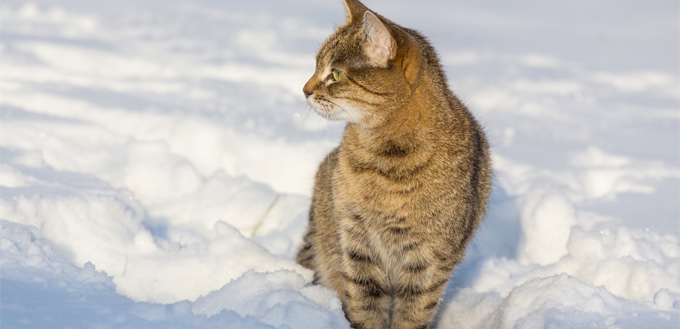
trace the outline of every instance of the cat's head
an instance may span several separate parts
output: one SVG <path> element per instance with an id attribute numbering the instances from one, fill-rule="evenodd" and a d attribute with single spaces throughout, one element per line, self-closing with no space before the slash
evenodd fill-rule
<path id="1" fill-rule="evenodd" d="M 347 22 L 336 30 L 324 43 L 317 54 L 315 73 L 304 86 L 303 91 L 308 103 L 322 116 L 331 120 L 342 120 L 363 125 L 378 124 L 410 94 L 420 69 L 420 52 L 416 41 L 409 32 L 370 10 L 357 0 L 345 0 L 348 16 Z"/>

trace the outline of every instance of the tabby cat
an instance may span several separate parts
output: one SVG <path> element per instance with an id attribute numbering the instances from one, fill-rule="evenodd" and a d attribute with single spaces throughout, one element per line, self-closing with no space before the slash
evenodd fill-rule
<path id="1" fill-rule="evenodd" d="M 465 248 L 483 217 L 489 196 L 491 172 L 487 142 L 480 126 L 466 108 L 450 91 L 435 51 L 421 34 L 398 25 L 368 9 L 358 0 L 345 0 L 349 18 L 322 46 L 317 56 L 316 71 L 302 89 L 308 103 L 321 115 L 332 120 L 348 121 L 340 145 L 326 157 L 317 172 L 308 229 L 297 258 L 298 263 L 315 271 L 315 283 L 337 290 L 345 313 L 353 328 L 380 329 L 427 328 L 432 321 L 453 268 L 464 258 Z"/>

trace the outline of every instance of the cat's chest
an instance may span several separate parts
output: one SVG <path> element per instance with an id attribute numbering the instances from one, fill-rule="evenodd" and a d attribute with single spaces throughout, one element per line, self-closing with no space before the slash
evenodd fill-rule
<path id="1" fill-rule="evenodd" d="M 428 236 L 431 228 L 428 224 L 431 218 L 431 203 L 427 201 L 432 195 L 432 189 L 436 188 L 436 180 L 430 179 L 432 169 L 423 164 L 419 170 L 407 176 L 400 177 L 389 173 L 381 172 L 380 163 L 367 161 L 362 163 L 352 163 L 350 153 L 339 154 L 338 162 L 333 179 L 334 210 L 341 231 L 352 232 L 352 238 L 364 243 L 377 254 L 387 272 L 402 263 L 404 246 L 423 236 Z M 411 162 L 404 163 L 403 167 L 419 168 Z"/>
<path id="2" fill-rule="evenodd" d="M 368 142 L 359 137 L 351 135 L 345 137 L 340 147 L 339 160 L 336 175 L 336 187 L 343 193 L 360 195 L 367 201 L 381 202 L 387 206 L 392 203 L 401 201 L 419 193 L 426 176 L 431 175 L 430 171 L 431 158 L 423 150 L 408 150 L 398 146 L 394 140 L 384 141 L 374 141 Z"/>
<path id="3" fill-rule="evenodd" d="M 403 216 L 407 214 L 400 214 L 407 208 L 409 203 L 418 198 L 422 185 L 419 178 L 412 175 L 408 177 L 401 177 L 393 175 L 389 168 L 380 168 L 379 164 L 368 162 L 352 162 L 348 156 L 341 156 L 335 175 L 334 186 L 334 194 L 340 208 L 355 208 L 369 213 L 373 210 L 376 214 L 369 214 L 373 217 L 390 214 L 394 216 Z"/>
<path id="4" fill-rule="evenodd" d="M 385 168 L 379 168 L 379 164 L 367 162 L 359 163 L 351 161 L 351 156 L 346 153 L 339 156 L 338 166 L 334 175 L 333 192 L 336 212 L 342 216 L 360 219 L 359 223 L 366 229 L 384 236 L 384 232 L 397 227 L 415 226 L 420 224 L 422 216 L 419 212 L 427 196 L 426 175 L 410 175 L 406 177 L 395 176 L 381 170 L 389 170 Z"/>

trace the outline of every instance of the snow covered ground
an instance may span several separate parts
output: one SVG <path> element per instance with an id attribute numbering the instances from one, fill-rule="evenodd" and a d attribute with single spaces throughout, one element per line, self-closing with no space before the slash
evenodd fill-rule
<path id="1" fill-rule="evenodd" d="M 342 0 L 236 1 L 197 0 L 97 1 L 4 0 L 0 5 L 0 271 L 0 328 L 348 328 L 337 297 L 329 290 L 309 284 L 312 273 L 295 264 L 293 258 L 305 227 L 314 172 L 325 153 L 338 143 L 343 126 L 315 117 L 303 100 L 301 87 L 313 71 L 316 48 L 344 18 Z M 422 30 L 438 49 L 453 89 L 485 124 L 493 146 L 495 185 L 489 213 L 463 263 L 452 277 L 442 302 L 435 328 L 680 328 L 680 6 L 677 0 L 643 1 L 459 1 L 435 0 L 422 2 L 366 0 L 366 5 L 405 26 Z"/>

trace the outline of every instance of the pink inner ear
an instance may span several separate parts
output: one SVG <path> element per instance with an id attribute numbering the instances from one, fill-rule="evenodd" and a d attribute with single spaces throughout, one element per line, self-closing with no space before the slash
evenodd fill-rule
<path id="1" fill-rule="evenodd" d="M 396 43 L 387 28 L 374 13 L 366 12 L 364 19 L 364 30 L 373 45 L 372 50 L 373 54 L 368 55 L 375 59 L 382 62 L 394 58 L 396 54 Z"/>
<path id="2" fill-rule="evenodd" d="M 396 53 L 394 50 L 396 43 L 392 37 L 390 36 L 388 40 L 385 40 L 385 41 L 383 45 L 383 50 L 386 54 L 388 58 L 388 59 L 392 59 L 395 57 Z"/>

